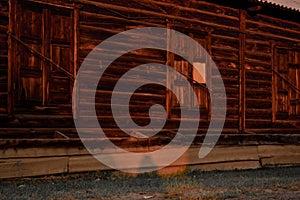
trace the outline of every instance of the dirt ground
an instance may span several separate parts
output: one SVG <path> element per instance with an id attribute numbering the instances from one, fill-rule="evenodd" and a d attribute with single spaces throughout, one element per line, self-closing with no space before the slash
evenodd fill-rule
<path id="1" fill-rule="evenodd" d="M 296 167 L 290 167 L 270 168 L 253 170 L 204 172 L 199 170 L 193 170 L 189 169 L 182 173 L 165 176 L 161 176 L 154 172 L 135 176 L 124 174 L 119 172 L 105 171 L 98 172 L 67 175 L 63 175 L 13 180 L 2 180 L 0 183 L 0 199 L 38 199 L 61 200 L 86 199 L 94 200 L 97 199 L 131 199 L 135 200 L 142 199 L 148 199 L 152 200 L 163 199 L 241 199 L 283 199 L 281 200 L 291 199 L 300 200 L 300 166 Z"/>

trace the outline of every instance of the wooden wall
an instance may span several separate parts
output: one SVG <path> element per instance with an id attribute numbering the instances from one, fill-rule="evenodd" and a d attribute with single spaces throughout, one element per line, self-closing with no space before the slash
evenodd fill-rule
<path id="1" fill-rule="evenodd" d="M 6 113 L 7 109 L 7 96 L 8 76 L 8 42 L 7 44 L 8 38 L 6 34 L 6 33 L 8 29 L 8 8 L 9 10 L 8 1 L 6 0 L 1 0 L 0 3 L 0 113 Z"/>
<path id="2" fill-rule="evenodd" d="M 299 98 L 300 97 L 291 92 L 279 98 L 279 92 L 282 88 L 273 85 L 284 85 L 289 89 L 288 83 L 280 79 L 274 70 L 281 61 L 276 56 L 280 48 L 287 48 L 287 55 L 294 55 L 299 51 L 300 31 L 300 23 L 274 18 L 261 14 L 247 13 L 247 7 L 214 4 L 209 1 L 175 1 L 167 0 L 163 1 L 153 0 L 127 1 L 93 0 L 76 0 L 74 4 L 79 5 L 78 50 L 74 55 L 78 55 L 78 67 L 90 52 L 100 42 L 113 35 L 132 28 L 153 26 L 158 27 L 168 27 L 189 35 L 204 46 L 217 65 L 224 81 L 227 95 L 227 115 L 224 133 L 240 133 L 247 130 L 251 132 L 262 131 L 268 132 L 270 128 L 274 128 L 274 122 L 279 122 L 278 128 L 282 127 L 280 123 L 288 122 L 289 118 L 284 116 L 287 114 L 280 111 L 281 102 Z M 96 105 L 102 117 L 100 121 L 107 129 L 115 129 L 116 125 L 109 110 L 111 91 L 117 80 L 116 71 L 124 72 L 135 66 L 149 62 L 168 63 L 175 67 L 175 57 L 164 52 L 151 50 L 151 51 L 142 50 L 127 54 L 118 59 L 101 80 L 103 86 L 97 90 Z M 160 87 L 153 88 L 145 87 L 135 94 L 132 100 L 131 112 L 137 123 L 144 124 L 149 121 L 147 113 L 149 107 L 155 103 L 159 103 L 167 107 L 165 89 Z M 1 20 L 0 29 L 1 44 L 0 57 L 0 112 L 6 112 L 7 104 L 7 64 L 8 60 L 7 45 L 7 37 L 5 33 L 8 29 L 8 1 L 1 0 L 0 13 Z M 73 127 L 70 105 L 64 108 L 69 109 L 64 116 L 55 115 L 48 119 L 49 110 L 42 110 L 43 118 L 36 113 L 37 117 L 31 116 L 23 116 L 18 126 L 35 127 L 54 127 L 66 128 Z M 209 111 L 206 110 L 201 118 L 199 130 L 199 134 L 205 134 L 209 121 Z M 170 111 L 173 117 L 164 128 L 178 128 L 178 116 L 176 108 Z M 299 107 L 287 109 L 288 114 L 296 112 L 295 116 L 299 115 Z M 298 63 L 297 58 L 294 63 L 286 63 L 298 69 Z M 300 79 L 295 77 L 292 82 L 297 85 Z M 59 118 L 66 118 L 62 123 L 56 123 Z M 80 91 L 80 95 L 85 95 L 87 91 Z M 83 108 L 80 113 L 88 115 Z M 144 77 L 151 76 L 151 73 L 146 73 Z M 33 114 L 29 108 L 26 113 Z M 288 77 L 290 72 L 282 75 Z M 16 122 L 8 126 L 14 127 Z M 84 105 L 88 102 L 78 102 Z M 288 50 L 295 47 L 295 51 Z M 108 57 L 111 52 L 107 52 Z M 116 135 L 120 134 L 117 130 Z"/>
<path id="3" fill-rule="evenodd" d="M 158 27 L 170 27 L 191 36 L 196 40 L 200 42 L 204 40 L 206 44 L 204 46 L 212 56 L 219 68 L 225 83 L 226 87 L 228 106 L 227 118 L 225 127 L 230 128 L 232 132 L 237 132 L 238 126 L 239 78 L 239 72 L 238 68 L 239 62 L 239 25 L 239 10 L 226 7 L 216 6 L 212 4 L 204 2 L 165 2 L 149 0 L 145 1 L 115 2 L 113 6 L 110 1 L 78 1 L 84 3 L 80 13 L 80 28 L 79 26 L 80 43 L 79 60 L 82 61 L 86 56 L 97 44 L 113 34 L 129 29 L 139 27 L 153 26 Z M 147 55 L 147 59 L 166 64 L 167 60 L 165 53 L 157 54 L 152 52 L 152 55 L 140 51 L 139 58 L 143 63 L 143 56 Z M 204 117 L 201 121 L 200 126 L 200 132 L 204 133 L 209 123 L 208 119 Z M 164 103 L 166 98 L 164 94 L 159 97 L 156 92 L 155 97 L 157 101 Z M 123 67 L 129 62 L 125 59 L 123 63 L 118 64 Z"/>
<path id="4" fill-rule="evenodd" d="M 244 10 L 248 7 L 240 9 L 217 5 L 203 1 L 190 1 L 182 2 L 149 0 L 125 2 L 120 1 L 113 4 L 109 1 L 91 1 L 79 0 L 83 5 L 80 14 L 80 61 L 84 59 L 88 52 L 92 50 L 95 45 L 111 35 L 132 28 L 147 26 L 170 27 L 186 34 L 198 41 L 205 40 L 205 47 L 217 65 L 220 71 L 225 84 L 227 96 L 227 116 L 225 127 L 231 132 L 262 129 L 267 130 L 274 126 L 278 114 L 275 103 L 277 90 L 272 87 L 275 83 L 275 74 L 272 70 L 276 65 L 275 47 L 280 44 L 290 48 L 298 45 L 300 24 L 266 16 L 262 14 L 248 13 Z M 199 129 L 207 127 L 208 122 L 203 119 Z M 163 54 L 160 60 L 164 61 Z"/>
<path id="5" fill-rule="evenodd" d="M 246 5 L 225 5 L 224 1 L 216 0 L 199 1 L 195 0 L 184 1 L 178 0 L 140 0 L 136 1 L 84 0 L 64 1 L 29 0 L 33 2 L 47 2 L 48 4 L 40 7 L 48 8 L 54 5 L 70 10 L 75 21 L 74 32 L 77 27 L 78 38 L 74 42 L 74 63 L 79 67 L 88 54 L 102 41 L 115 34 L 137 27 L 168 27 L 189 35 L 203 45 L 216 63 L 225 83 L 227 98 L 227 116 L 224 130 L 218 142 L 222 147 L 216 148 L 210 156 L 215 158 L 202 161 L 206 165 L 211 165 L 210 169 L 223 169 L 223 163 L 229 169 L 233 169 L 237 161 L 246 169 L 274 165 L 299 164 L 299 137 L 300 117 L 299 95 L 290 83 L 300 88 L 300 23 L 280 19 L 258 13 L 248 13 Z M 83 147 L 74 126 L 71 111 L 71 105 L 56 105 L 51 108 L 41 106 L 34 113 L 31 107 L 25 107 L 21 112 L 9 117 L 3 114 L 7 113 L 8 63 L 8 52 L 9 38 L 7 37 L 9 0 L 0 0 L 0 156 L 0 178 L 40 175 L 51 173 L 76 172 L 103 169 L 107 169 L 93 159 Z M 110 99 L 113 87 L 121 74 L 138 65 L 151 62 L 166 63 L 179 70 L 178 63 L 183 63 L 181 59 L 169 53 L 157 50 L 139 50 L 120 56 L 102 78 L 96 96 L 96 106 L 101 126 L 114 143 L 125 148 L 129 147 L 136 151 L 144 151 L 169 142 L 178 128 L 180 115 L 176 106 L 171 109 L 170 117 L 164 128 L 169 130 L 162 131 L 155 139 L 130 140 L 119 130 L 113 119 L 110 109 Z M 163 87 L 144 86 L 132 96 L 130 108 L 133 120 L 140 125 L 146 125 L 149 121 L 148 110 L 155 102 L 168 108 L 167 95 Z M 198 148 L 204 137 L 209 124 L 209 110 L 203 104 L 201 108 L 201 116 L 198 135 L 194 141 Z M 179 161 L 178 165 L 199 164 L 198 151 L 192 151 L 193 160 Z M 78 111 L 89 119 L 89 113 L 84 107 L 91 102 L 80 101 L 81 109 Z M 51 169 L 45 173 L 44 168 L 50 161 L 56 161 L 49 165 Z M 146 79 L 152 75 L 151 69 L 142 75 Z M 78 93 L 84 96 L 90 91 L 84 90 Z M 165 74 L 161 74 L 161 80 L 165 81 Z M 72 8 L 74 1 L 77 9 Z M 21 163 L 21 169 L 15 162 Z M 111 52 L 106 52 L 109 58 Z M 94 75 L 89 73 L 87 78 Z M 273 148 L 270 144 L 277 144 Z M 86 162 L 93 163 L 87 166 Z M 214 4 L 215 1 L 222 4 Z"/>
<path id="6" fill-rule="evenodd" d="M 252 16 L 248 14 L 246 17 L 245 52 L 246 89 L 246 114 L 247 118 L 246 123 L 246 128 L 261 128 L 272 127 L 271 122 L 283 122 L 280 120 L 287 120 L 292 118 L 299 114 L 288 112 L 292 108 L 290 95 L 300 92 L 292 86 L 296 86 L 299 90 L 299 78 L 293 79 L 294 75 L 298 77 L 299 70 L 298 61 L 296 64 L 295 59 L 298 60 L 300 56 L 295 52 L 299 52 L 300 40 L 300 27 L 299 23 L 290 22 L 276 18 L 259 14 Z M 286 50 L 287 57 L 282 57 L 279 53 L 279 49 L 282 48 Z M 288 65 L 297 66 L 292 76 L 292 71 Z M 288 58 L 290 52 L 294 52 L 295 53 Z M 287 59 L 286 67 L 284 66 L 285 58 Z M 286 106 L 286 110 L 279 109 Z M 279 69 L 283 67 L 286 69 L 281 70 Z M 284 91 L 279 91 L 283 88 L 284 86 Z"/>

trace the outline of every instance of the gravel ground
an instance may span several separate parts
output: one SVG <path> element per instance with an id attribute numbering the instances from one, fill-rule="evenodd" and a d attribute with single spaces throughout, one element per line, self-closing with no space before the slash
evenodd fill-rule
<path id="1" fill-rule="evenodd" d="M 62 199 L 66 200 L 77 199 L 151 199 L 231 199 L 291 199 L 300 200 L 300 166 L 297 167 L 273 168 L 253 170 L 217 172 L 203 172 L 199 170 L 188 170 L 183 173 L 171 176 L 167 176 L 161 177 L 155 173 L 141 174 L 135 177 L 131 175 L 115 172 L 103 171 L 99 172 L 65 175 L 21 179 L 17 180 L 5 180 L 0 182 L 0 199 Z"/>

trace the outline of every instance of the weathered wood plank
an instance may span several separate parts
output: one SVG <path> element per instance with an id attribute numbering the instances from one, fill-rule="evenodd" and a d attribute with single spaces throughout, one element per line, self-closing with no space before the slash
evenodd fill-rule
<path id="1" fill-rule="evenodd" d="M 252 169 L 263 167 L 281 165 L 291 165 L 300 163 L 300 145 L 260 145 L 258 146 L 216 146 L 205 158 L 201 159 L 198 158 L 199 147 L 195 146 L 191 147 L 176 161 L 170 166 L 168 168 L 183 166 L 188 166 L 206 171 L 219 170 Z M 102 170 L 109 170 L 111 169 L 101 163 L 92 156 L 87 154 L 86 150 L 74 149 L 69 149 L 67 152 L 66 149 L 49 148 L 48 150 L 30 148 L 16 154 L 20 156 L 24 156 L 19 158 L 3 159 L 0 160 L 0 178 L 24 177 L 60 173 L 71 172 L 69 173 Z M 106 151 L 105 153 L 109 158 L 112 154 L 118 158 L 118 162 L 124 163 L 124 169 L 135 169 L 141 166 L 139 164 L 125 158 L 122 153 L 111 151 L 110 152 Z M 144 147 L 131 149 L 131 151 L 140 152 L 144 152 L 148 150 L 157 150 L 158 146 L 154 146 L 149 149 Z M 37 154 L 47 156 L 52 156 L 54 157 L 36 158 Z M 9 150 L 10 155 L 14 155 L 13 150 Z M 157 173 L 164 173 L 164 169 Z M 160 166 L 160 163 L 155 163 L 156 166 Z M 34 158 L 29 158 L 25 156 L 32 156 Z M 151 165 L 143 167 L 154 167 Z"/>
<path id="2" fill-rule="evenodd" d="M 284 155 L 276 156 L 268 158 L 263 158 L 261 159 L 261 163 L 263 167 L 274 166 L 282 165 L 287 166 L 299 165 L 300 163 L 300 154 L 296 155 Z"/>
<path id="3" fill-rule="evenodd" d="M 257 169 L 261 167 L 259 161 L 236 161 L 232 162 L 226 162 L 218 163 L 202 164 L 191 166 L 192 170 L 194 168 L 203 170 L 204 171 L 211 171 L 222 170 L 220 171 L 229 170 L 238 170 L 253 169 Z"/>
<path id="4" fill-rule="evenodd" d="M 5 159 L 28 158 L 32 158 L 51 157 L 67 156 L 82 155 L 88 155 L 89 153 L 85 148 L 81 147 L 39 147 L 41 148 L 33 147 L 30 147 L 26 148 L 12 148 L 4 149 L 0 151 L 0 159 Z"/>
<path id="5" fill-rule="evenodd" d="M 265 157 L 282 156 L 286 156 L 295 154 L 299 154 L 300 156 L 300 145 L 260 145 L 262 146 L 258 146 L 258 152 L 259 156 L 263 158 Z"/>
<path id="6" fill-rule="evenodd" d="M 66 157 L 58 157 L 54 158 L 38 158 L 30 159 L 24 158 L 12 160 L 0 160 L 0 178 L 6 178 L 23 177 L 34 176 L 45 175 L 63 173 L 67 172 L 68 168 L 68 158 Z"/>
<path id="7" fill-rule="evenodd" d="M 208 156 L 203 159 L 199 159 L 198 155 L 199 151 L 199 148 L 192 147 L 186 152 L 176 161 L 171 166 L 178 166 L 197 165 L 201 169 L 211 170 L 232 169 L 243 169 L 247 168 L 247 165 L 250 164 L 248 169 L 251 168 L 259 168 L 259 159 L 257 153 L 257 146 L 249 146 L 247 147 L 217 147 L 212 150 Z M 84 156 L 82 157 L 71 157 L 69 163 L 69 171 L 71 172 L 101 170 L 105 170 L 110 168 L 105 166 L 98 161 L 92 156 Z M 114 153 L 114 157 L 117 157 L 117 161 L 124 163 L 124 169 L 134 169 L 140 167 L 139 163 L 128 160 L 129 158 L 123 156 L 122 153 Z M 161 166 L 161 163 L 155 163 L 155 166 Z M 154 167 L 152 166 L 143 166 L 146 167 Z M 86 165 L 87 162 L 90 165 Z"/>
<path id="8" fill-rule="evenodd" d="M 88 156 L 78 156 L 70 157 L 69 160 L 69 168 L 68 170 L 70 173 L 77 172 L 96 171 L 97 170 L 110 170 L 112 169 L 108 167 L 101 163 L 91 155 L 86 155 Z"/>

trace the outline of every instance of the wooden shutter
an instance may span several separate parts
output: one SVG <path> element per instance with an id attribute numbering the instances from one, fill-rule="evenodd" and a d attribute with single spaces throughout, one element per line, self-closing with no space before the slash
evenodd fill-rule
<path id="1" fill-rule="evenodd" d="M 277 62 L 276 69 L 279 74 L 276 78 L 276 92 L 277 96 L 276 101 L 277 105 L 276 116 L 277 119 L 287 119 L 291 117 L 298 116 L 300 115 L 300 95 L 298 90 L 300 86 L 300 52 L 290 49 L 278 48 L 276 52 L 276 56 Z"/>
<path id="2" fill-rule="evenodd" d="M 290 51 L 289 54 L 288 71 L 288 75 L 289 79 L 288 79 L 295 87 L 299 89 L 300 87 L 300 51 Z M 289 90 L 289 97 L 290 103 L 289 114 L 292 116 L 300 116 L 300 92 L 290 87 Z"/>
<path id="3" fill-rule="evenodd" d="M 30 52 L 29 49 L 19 44 L 18 47 L 17 57 L 19 60 L 19 64 L 16 69 L 18 74 L 17 81 L 17 100 L 20 102 L 26 102 L 26 104 L 41 104 L 43 96 L 42 88 L 43 82 L 42 78 L 43 70 L 43 65 L 42 60 Z M 31 48 L 39 52 L 42 52 L 43 38 L 43 10 L 40 8 L 34 7 L 24 4 L 18 7 L 19 20 L 23 23 L 19 23 L 19 38 Z"/>
<path id="4" fill-rule="evenodd" d="M 71 96 L 73 81 L 69 75 L 74 73 L 75 66 L 74 63 L 74 46 L 76 26 L 74 18 L 74 9 L 65 8 L 47 4 L 25 1 L 18 1 L 15 13 L 17 20 L 20 20 L 14 28 L 13 33 L 18 39 L 14 41 L 17 50 L 14 54 L 15 61 L 13 65 L 13 80 L 15 91 L 17 111 L 20 108 L 26 108 L 27 105 L 38 106 L 64 105 L 71 103 Z M 58 69 L 57 65 L 64 69 L 68 74 Z M 50 59 L 55 65 L 50 63 Z"/>
<path id="5" fill-rule="evenodd" d="M 52 9 L 50 12 L 50 27 L 51 31 L 50 38 L 50 58 L 57 64 L 73 75 L 74 71 L 73 53 L 72 51 L 73 47 L 73 27 L 72 12 L 68 10 L 62 11 L 63 10 Z M 54 65 L 50 65 L 49 76 L 49 88 L 48 103 L 52 104 L 69 103 L 71 102 L 71 86 L 72 84 L 70 79 L 65 73 L 58 69 Z"/>

